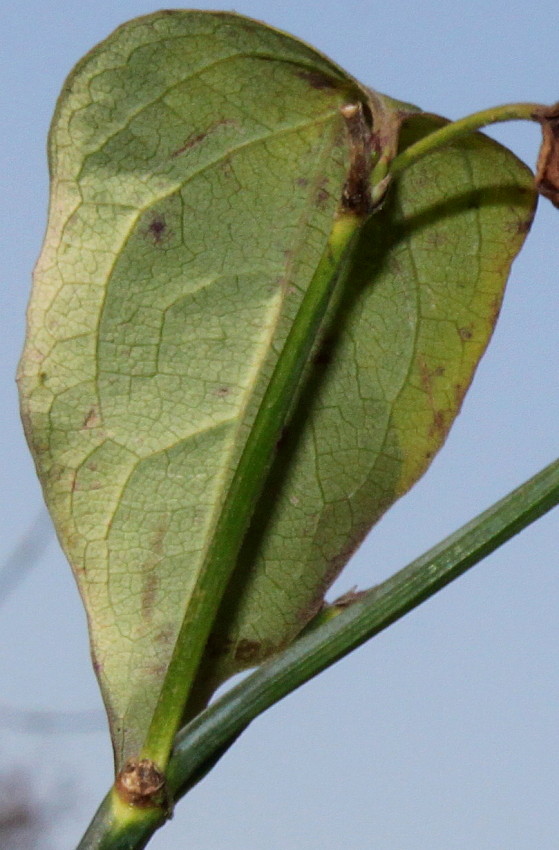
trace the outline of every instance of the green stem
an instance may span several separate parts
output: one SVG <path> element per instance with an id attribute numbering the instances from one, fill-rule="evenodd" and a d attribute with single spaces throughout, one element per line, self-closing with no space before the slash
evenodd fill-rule
<path id="1" fill-rule="evenodd" d="M 198 716 L 178 735 L 168 774 L 170 796 L 176 798 L 185 793 L 203 773 L 205 763 L 212 760 L 258 715 L 285 696 L 409 612 L 480 561 L 520 531 L 559 503 L 559 459 L 520 487 L 406 567 L 372 590 L 323 625 L 311 630 L 275 659 L 267 663 Z"/>
<path id="2" fill-rule="evenodd" d="M 337 217 L 317 269 L 302 301 L 267 388 L 227 494 L 186 616 L 182 626 L 146 739 L 141 756 L 151 760 L 161 769 L 165 768 L 201 655 L 228 581 L 234 568 L 241 544 L 272 459 L 274 449 L 299 386 L 304 369 L 336 286 L 346 268 L 344 262 L 364 220 L 364 216 L 343 212 Z"/>
<path id="3" fill-rule="evenodd" d="M 186 793 L 213 765 L 251 721 L 269 707 L 423 602 L 559 503 L 559 459 L 462 528 L 324 624 L 311 630 L 275 659 L 265 664 L 203 712 L 178 734 L 168 770 L 168 792 L 175 801 Z M 161 811 L 128 809 L 128 815 L 118 817 L 114 796 L 109 794 L 95 816 L 78 850 L 142 850 L 153 833 L 164 822 Z"/>
<path id="4" fill-rule="evenodd" d="M 520 120 L 528 120 L 540 123 L 538 116 L 543 108 L 539 103 L 521 103 L 507 104 L 483 110 L 448 124 L 424 137 L 400 153 L 391 161 L 381 160 L 374 169 L 371 178 L 373 187 L 372 194 L 373 204 L 377 203 L 386 191 L 387 181 L 396 177 L 424 156 L 441 147 L 446 146 L 458 138 L 492 124 L 509 121 Z"/>
<path id="5" fill-rule="evenodd" d="M 165 815 L 161 810 L 156 808 L 135 810 L 130 807 L 126 807 L 119 801 L 115 793 L 112 789 L 103 800 L 91 823 L 79 844 L 77 850 L 143 850 L 153 834 L 165 821 Z"/>

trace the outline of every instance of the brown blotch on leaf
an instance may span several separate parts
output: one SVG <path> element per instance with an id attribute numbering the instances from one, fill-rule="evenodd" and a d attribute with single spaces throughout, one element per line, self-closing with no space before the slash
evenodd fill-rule
<path id="1" fill-rule="evenodd" d="M 224 118 L 219 120 L 207 128 L 207 129 L 191 135 L 186 140 L 183 145 L 172 153 L 171 156 L 173 158 L 185 153 L 198 145 L 206 139 L 211 134 L 221 127 L 234 126 L 238 126 L 237 120 Z"/>
<path id="2" fill-rule="evenodd" d="M 159 644 L 167 646 L 173 645 L 174 641 L 175 633 L 174 629 L 169 626 L 165 626 L 155 634 L 154 641 Z"/>
<path id="3" fill-rule="evenodd" d="M 145 577 L 142 588 L 141 603 L 142 616 L 146 619 L 151 619 L 159 586 L 159 580 L 156 574 L 152 572 Z"/>
<path id="4" fill-rule="evenodd" d="M 154 243 L 158 245 L 162 242 L 166 234 L 167 226 L 164 216 L 160 215 L 155 215 L 148 226 L 147 233 Z"/>
<path id="5" fill-rule="evenodd" d="M 463 341 L 466 341 L 471 339 L 473 335 L 473 331 L 470 328 L 466 327 L 462 327 L 458 329 L 458 333 L 460 337 Z"/>
<path id="6" fill-rule="evenodd" d="M 493 327 L 495 326 L 500 314 L 501 306 L 502 301 L 500 296 L 495 296 L 490 305 L 490 326 Z"/>
<path id="7" fill-rule="evenodd" d="M 328 191 L 322 186 L 317 192 L 316 197 L 316 205 L 319 210 L 324 210 L 328 202 L 330 195 Z"/>
<path id="8" fill-rule="evenodd" d="M 518 222 L 516 226 L 516 230 L 517 234 L 522 235 L 528 233 L 531 227 L 533 220 L 533 216 L 530 216 L 530 218 L 524 219 Z"/>
<path id="9" fill-rule="evenodd" d="M 335 89 L 338 87 L 338 82 L 331 78 L 317 71 L 308 71 L 304 70 L 297 73 L 297 74 L 301 79 L 305 80 L 314 88 L 318 90 Z"/>
<path id="10" fill-rule="evenodd" d="M 429 436 L 434 436 L 435 434 L 444 435 L 446 431 L 446 426 L 445 415 L 442 410 L 435 410 L 434 413 L 433 420 L 429 432 Z"/>
<path id="11" fill-rule="evenodd" d="M 246 639 L 241 639 L 236 645 L 234 653 L 235 659 L 243 663 L 248 663 L 259 658 L 261 650 L 261 642 L 253 641 Z"/>
<path id="12" fill-rule="evenodd" d="M 559 102 L 550 107 L 541 109 L 534 113 L 534 118 L 540 123 L 542 130 L 542 140 L 536 170 L 535 182 L 538 192 L 549 199 L 559 209 Z"/>
<path id="13" fill-rule="evenodd" d="M 82 425 L 82 429 L 90 429 L 98 426 L 100 421 L 98 411 L 96 407 L 91 407 L 88 412 L 84 418 Z"/>
<path id="14" fill-rule="evenodd" d="M 460 407 L 462 403 L 467 387 L 457 382 L 454 386 L 454 397 L 456 406 Z"/>
<path id="15" fill-rule="evenodd" d="M 207 641 L 205 651 L 207 657 L 214 659 L 219 658 L 227 654 L 231 649 L 233 643 L 229 638 L 225 638 L 215 633 L 211 633 Z"/>
<path id="16" fill-rule="evenodd" d="M 119 773 L 115 783 L 115 789 L 119 796 L 126 804 L 141 808 L 153 807 L 158 808 L 162 807 L 167 808 L 167 798 L 165 777 L 153 761 L 146 759 L 129 759 Z"/>

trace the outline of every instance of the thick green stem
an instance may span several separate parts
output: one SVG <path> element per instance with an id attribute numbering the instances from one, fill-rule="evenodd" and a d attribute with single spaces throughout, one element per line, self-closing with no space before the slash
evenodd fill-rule
<path id="1" fill-rule="evenodd" d="M 534 103 L 513 103 L 486 109 L 450 123 L 426 136 L 400 153 L 392 161 L 380 160 L 372 174 L 372 204 L 378 203 L 385 194 L 387 181 L 396 177 L 424 156 L 442 147 L 467 134 L 496 123 L 519 120 L 528 120 L 541 123 L 541 115 L 542 105 Z"/>
<path id="2" fill-rule="evenodd" d="M 241 544 L 272 459 L 274 449 L 300 384 L 303 371 L 335 289 L 345 270 L 344 261 L 365 217 L 348 212 L 341 212 L 334 222 L 330 236 L 316 271 L 303 299 L 281 353 L 259 409 L 223 505 L 187 615 L 183 623 L 141 755 L 164 769 L 209 632 L 236 561 Z"/>
<path id="3" fill-rule="evenodd" d="M 165 816 L 162 810 L 157 808 L 143 809 L 134 809 L 121 803 L 113 788 L 103 800 L 90 825 L 79 844 L 77 850 L 143 850 L 153 834 L 162 824 L 165 820 Z"/>

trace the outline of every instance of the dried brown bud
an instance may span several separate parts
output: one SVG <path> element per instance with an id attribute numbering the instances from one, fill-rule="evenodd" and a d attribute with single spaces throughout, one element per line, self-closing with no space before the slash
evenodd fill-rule
<path id="1" fill-rule="evenodd" d="M 537 164 L 536 175 L 536 187 L 540 193 L 549 199 L 555 206 L 559 208 L 559 103 L 540 110 L 533 115 L 541 124 L 543 137 Z"/>
<path id="2" fill-rule="evenodd" d="M 122 800 L 130 805 L 142 808 L 153 806 L 160 806 L 166 803 L 165 776 L 150 759 L 129 759 L 118 775 L 115 784 L 116 790 Z"/>

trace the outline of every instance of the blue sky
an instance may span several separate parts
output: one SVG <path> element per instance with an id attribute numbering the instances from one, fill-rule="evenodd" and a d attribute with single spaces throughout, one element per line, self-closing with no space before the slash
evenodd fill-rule
<path id="1" fill-rule="evenodd" d="M 552 513 L 409 617 L 255 721 L 210 776 L 178 808 L 175 820 L 152 841 L 153 850 L 175 847 L 320 850 L 376 848 L 380 850 L 556 850 L 559 831 L 557 803 L 559 737 L 556 713 L 559 705 L 557 515 Z M 515 264 L 497 330 L 449 440 L 424 479 L 379 523 L 336 586 L 339 591 L 375 584 L 557 457 L 558 410 L 557 327 L 558 313 L 559 213 L 544 199 L 524 251 Z M 495 104 L 523 100 L 551 103 L 559 99 L 558 12 L 556 2 L 450 2 L 394 0 L 389 4 L 366 1 L 276 2 L 236 2 L 234 10 L 263 20 L 307 40 L 369 86 L 452 118 Z M 82 55 L 123 21 L 159 7 L 137 0 L 47 3 L 7 0 L 0 13 L 2 81 L 2 266 L 0 323 L 1 513 L 0 556 L 7 557 L 40 513 L 41 497 L 21 430 L 13 376 L 22 343 L 30 275 L 44 232 L 48 185 L 44 143 L 54 103 L 67 72 Z M 55 541 L 42 525 L 49 542 L 35 565 L 0 604 L 0 707 L 55 711 L 96 710 L 101 704 L 89 662 L 84 618 L 70 572 Z M 0 726 L 0 759 L 35 773 L 34 786 L 39 798 L 64 788 L 51 843 L 58 848 L 74 846 L 110 781 L 111 757 L 106 732 L 26 735 Z M 512 123 L 493 133 L 533 167 L 537 153 L 538 129 Z"/>

